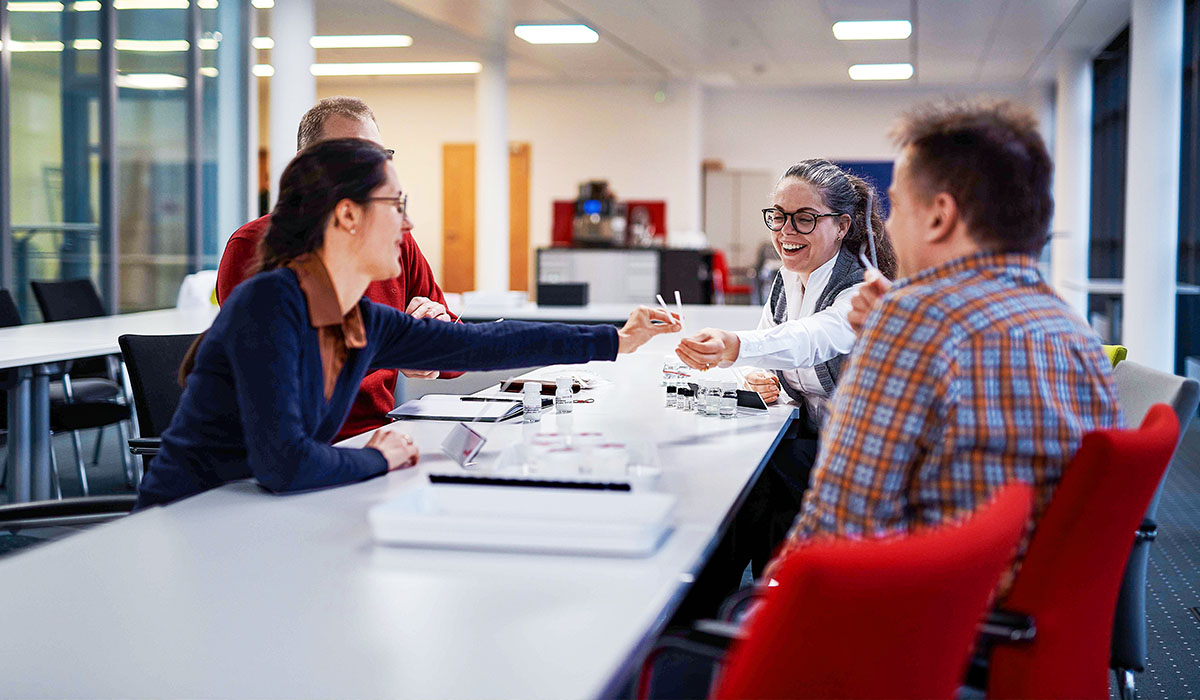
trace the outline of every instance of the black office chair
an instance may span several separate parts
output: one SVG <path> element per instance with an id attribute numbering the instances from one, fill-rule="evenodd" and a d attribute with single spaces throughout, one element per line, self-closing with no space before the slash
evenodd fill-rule
<path id="1" fill-rule="evenodd" d="M 131 416 L 129 406 L 113 402 L 119 392 L 97 390 L 86 392 L 73 392 L 69 379 L 64 375 L 63 379 L 50 383 L 50 419 L 51 433 L 72 432 L 75 440 L 77 458 L 79 454 L 77 431 L 98 428 L 128 420 Z M 4 289 L 0 289 L 0 327 L 22 326 L 22 320 L 10 293 Z M 7 426 L 7 404 L 5 386 L 11 384 L 11 372 L 0 372 L 0 425 Z M 79 460 L 78 466 L 83 496 L 89 496 L 89 488 L 82 460 Z M 61 498 L 54 450 L 50 450 L 56 491 Z"/>
<path id="2" fill-rule="evenodd" d="M 1120 698 L 1135 698 L 1136 683 L 1134 674 L 1145 671 L 1147 650 L 1146 631 L 1146 609 L 1147 567 L 1151 543 L 1157 535 L 1157 509 L 1166 479 L 1165 474 L 1139 527 L 1124 574 L 1115 615 L 1110 665 L 1116 676 Z M 1163 403 L 1170 405 L 1179 419 L 1181 439 L 1200 402 L 1200 385 L 1197 381 L 1155 370 L 1125 359 L 1114 367 L 1113 373 L 1127 425 L 1138 425 L 1152 404 Z"/>
<path id="3" fill-rule="evenodd" d="M 145 468 L 158 450 L 160 436 L 167 427 L 177 407 L 183 391 L 177 380 L 178 370 L 187 351 L 198 336 L 194 334 L 175 335 L 122 335 L 118 339 L 130 378 L 140 434 L 139 438 L 129 440 L 130 452 L 142 456 Z"/>
<path id="4" fill-rule="evenodd" d="M 45 321 L 52 322 L 100 317 L 106 313 L 95 286 L 89 278 L 61 281 L 31 281 L 30 285 Z M 109 356 L 76 360 L 70 363 L 63 377 L 64 397 L 66 401 L 107 402 L 119 398 L 127 406 L 131 403 L 120 377 L 122 371 L 119 363 Z M 82 450 L 78 432 L 72 430 L 72 440 L 84 495 L 88 495 Z M 137 480 L 129 455 L 122 449 L 121 454 L 127 482 L 136 488 Z M 92 461 L 93 467 L 98 463 L 103 437 L 103 427 L 100 428 Z M 128 440 L 130 431 L 125 422 L 117 422 L 121 442 Z"/>

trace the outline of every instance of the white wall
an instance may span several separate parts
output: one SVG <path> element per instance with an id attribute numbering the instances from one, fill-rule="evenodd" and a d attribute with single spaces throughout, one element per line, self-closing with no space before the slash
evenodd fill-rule
<path id="1" fill-rule="evenodd" d="M 699 224 L 699 188 L 698 135 L 692 140 L 686 132 L 695 130 L 700 91 L 671 90 L 661 105 L 653 100 L 657 86 L 609 84 L 593 85 L 511 85 L 509 89 L 509 140 L 531 142 L 531 182 L 530 239 L 533 246 L 549 245 L 553 199 L 575 199 L 579 181 L 604 178 L 621 198 L 666 199 L 669 229 L 696 229 Z M 474 141 L 474 86 L 468 82 L 447 85 L 355 80 L 337 83 L 323 80 L 318 84 L 318 97 L 349 93 L 365 100 L 376 114 L 385 143 L 397 151 L 396 164 L 401 181 L 410 194 L 414 234 L 436 273 L 441 270 L 442 171 L 441 152 L 443 143 Z"/>
<path id="2" fill-rule="evenodd" d="M 549 244 L 553 199 L 574 199 L 579 181 L 605 178 L 621 198 L 666 199 L 670 230 L 697 229 L 700 223 L 698 157 L 720 159 L 727 168 L 779 171 L 803 158 L 824 157 L 840 160 L 891 160 L 895 154 L 886 132 L 900 114 L 918 102 L 949 96 L 987 94 L 1027 103 L 1039 116 L 1049 145 L 1053 138 L 1052 94 L 1048 87 L 993 89 L 964 93 L 906 87 L 867 85 L 851 90 L 696 89 L 686 85 L 669 86 L 664 103 L 653 100 L 659 85 L 608 83 L 600 84 L 512 84 L 509 89 L 509 140 L 531 142 L 531 186 L 530 237 L 532 246 Z M 375 110 L 385 142 L 397 151 L 396 165 L 403 185 L 410 194 L 414 233 L 436 273 L 442 270 L 442 144 L 474 141 L 474 87 L 471 81 L 380 79 L 319 80 L 318 97 L 345 94 L 361 97 Z"/>

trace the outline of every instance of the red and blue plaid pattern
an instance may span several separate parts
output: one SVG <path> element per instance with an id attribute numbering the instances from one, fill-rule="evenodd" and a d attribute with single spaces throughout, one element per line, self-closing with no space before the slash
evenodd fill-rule
<path id="1" fill-rule="evenodd" d="M 1121 426 L 1123 421 L 1108 362 L 1095 335 L 1044 282 L 1031 256 L 983 253 L 959 259 L 899 282 L 869 318 L 835 394 L 809 492 L 788 540 L 791 546 L 813 536 L 880 536 L 905 532 L 964 516 L 986 501 L 1002 485 L 1015 479 L 1033 485 L 1035 493 L 1034 523 L 1049 500 L 1067 464 L 1087 431 Z"/>

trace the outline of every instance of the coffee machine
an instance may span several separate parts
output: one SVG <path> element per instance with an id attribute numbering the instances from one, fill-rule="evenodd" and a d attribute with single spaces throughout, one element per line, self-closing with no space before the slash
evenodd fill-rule
<path id="1" fill-rule="evenodd" d="M 627 220 L 625 204 L 617 201 L 614 194 L 609 190 L 607 181 L 597 180 L 581 183 L 579 187 L 579 195 L 575 203 L 573 225 L 573 240 L 575 245 L 585 247 L 624 247 L 626 243 L 625 237 Z"/>

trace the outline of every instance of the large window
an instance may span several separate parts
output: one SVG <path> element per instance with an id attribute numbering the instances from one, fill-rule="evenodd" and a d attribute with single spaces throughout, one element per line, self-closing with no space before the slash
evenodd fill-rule
<path id="1" fill-rule="evenodd" d="M 0 0 L 0 29 L 11 38 L 0 50 L 0 86 L 6 106 L 7 143 L 0 150 L 0 167 L 7 176 L 9 206 L 0 207 L 0 249 L 7 258 L 0 267 L 0 286 L 11 289 L 27 322 L 39 318 L 28 287 L 29 280 L 92 278 L 110 310 L 129 311 L 172 306 L 184 275 L 217 265 L 223 221 L 243 221 L 251 214 L 247 182 L 249 170 L 248 109 L 251 0 L 169 0 L 122 3 L 117 0 L 37 0 L 18 2 Z M 228 139 L 218 126 L 232 123 Z"/>
<path id="2" fill-rule="evenodd" d="M 1089 278 L 1122 278 L 1123 256 L 1126 156 L 1128 121 L 1129 49 L 1129 30 L 1125 29 L 1093 60 L 1093 123 L 1092 144 Z"/>
<path id="3" fill-rule="evenodd" d="M 1178 281 L 1182 284 L 1200 284 L 1200 174 L 1200 0 L 1189 0 L 1185 4 L 1180 187 Z M 1200 296 L 1180 295 L 1177 306 L 1176 371 L 1183 373 L 1185 357 L 1200 355 Z"/>

